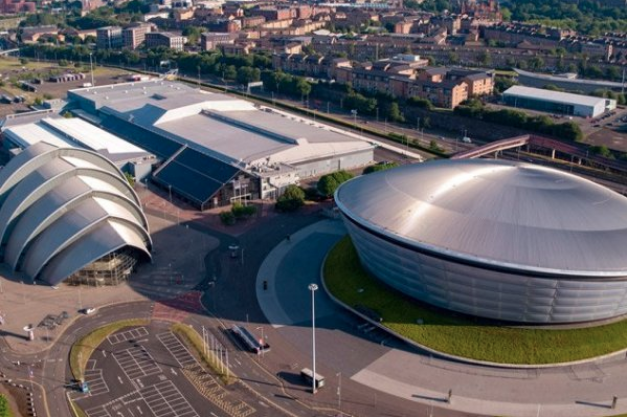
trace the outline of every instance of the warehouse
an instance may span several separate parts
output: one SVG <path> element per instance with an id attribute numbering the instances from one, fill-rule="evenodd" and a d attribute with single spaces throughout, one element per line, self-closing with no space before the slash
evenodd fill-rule
<path id="1" fill-rule="evenodd" d="M 617 104 L 616 100 L 599 97 L 589 96 L 521 86 L 514 86 L 503 92 L 503 100 L 507 105 L 518 108 L 524 108 L 546 112 L 550 113 L 584 117 L 596 117 L 604 113 L 615 109 Z"/>
<path id="2" fill-rule="evenodd" d="M 350 133 L 301 117 L 223 94 L 205 92 L 177 82 L 154 80 L 73 90 L 68 93 L 68 99 L 74 106 L 100 120 L 101 127 L 130 141 L 160 158 L 164 163 L 153 172 L 152 180 L 201 209 L 224 205 L 241 200 L 278 197 L 288 184 L 297 184 L 301 179 L 321 175 L 341 169 L 353 169 L 369 165 L 373 160 L 373 145 Z"/>

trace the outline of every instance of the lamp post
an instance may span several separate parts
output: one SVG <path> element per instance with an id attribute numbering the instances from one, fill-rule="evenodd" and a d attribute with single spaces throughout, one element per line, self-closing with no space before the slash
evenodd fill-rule
<path id="1" fill-rule="evenodd" d="M 90 63 L 90 72 L 91 84 L 93 88 L 95 86 L 94 82 L 93 69 L 92 58 L 92 54 L 90 51 L 89 55 Z"/>
<path id="2" fill-rule="evenodd" d="M 312 394 L 316 394 L 316 354 L 315 331 L 315 291 L 318 290 L 318 285 L 314 283 L 308 284 L 308 288 L 311 292 L 312 298 L 312 348 L 313 356 L 312 354 L 313 364 L 312 389 Z"/>
<path id="3" fill-rule="evenodd" d="M 260 327 L 256 327 L 256 329 L 261 331 L 261 352 L 262 358 L 264 355 L 264 351 L 265 341 L 264 334 L 264 330 L 263 326 L 258 326 Z"/>
<path id="4" fill-rule="evenodd" d="M 338 400 L 338 408 L 341 412 L 341 372 L 339 372 L 337 373 L 338 379 L 338 386 L 337 390 Z"/>

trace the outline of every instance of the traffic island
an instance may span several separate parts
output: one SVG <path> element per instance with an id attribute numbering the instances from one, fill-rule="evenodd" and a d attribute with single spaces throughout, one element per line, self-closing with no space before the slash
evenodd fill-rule
<path id="1" fill-rule="evenodd" d="M 349 237 L 344 237 L 329 253 L 323 267 L 323 278 L 327 289 L 331 295 L 354 311 L 374 322 L 371 315 L 381 319 L 380 325 L 403 338 L 432 351 L 474 361 L 506 365 L 547 365 L 581 361 L 621 352 L 627 348 L 627 320 L 585 328 L 566 329 L 556 326 L 550 329 L 543 328 L 517 327 L 468 317 L 435 308 L 411 299 L 385 285 L 370 275 L 362 267 L 355 249 Z"/>

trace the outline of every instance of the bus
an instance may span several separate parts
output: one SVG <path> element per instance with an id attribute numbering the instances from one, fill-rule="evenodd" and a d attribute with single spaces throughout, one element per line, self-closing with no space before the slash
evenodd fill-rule
<path id="1" fill-rule="evenodd" d="M 313 384 L 314 374 L 312 370 L 308 368 L 303 368 L 300 373 L 301 377 L 311 386 Z M 325 385 L 325 378 L 321 375 L 317 373 L 315 375 L 315 386 L 317 390 Z"/>
<path id="2" fill-rule="evenodd" d="M 233 325 L 231 330 L 244 344 L 249 351 L 257 354 L 261 354 L 262 352 L 266 352 L 270 350 L 270 345 L 264 340 L 260 338 L 258 339 L 245 327 L 241 325 Z"/>

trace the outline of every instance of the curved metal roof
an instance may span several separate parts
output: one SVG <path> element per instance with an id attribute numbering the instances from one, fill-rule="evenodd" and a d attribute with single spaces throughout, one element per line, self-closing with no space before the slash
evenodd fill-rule
<path id="1" fill-rule="evenodd" d="M 38 277 L 54 285 L 88 264 L 109 253 L 127 246 L 136 248 L 150 257 L 151 240 L 148 230 L 148 225 L 137 196 L 119 170 L 103 156 L 89 151 L 70 149 L 58 149 L 44 142 L 28 148 L 8 163 L 0 173 L 0 246 L 5 261 L 14 269 L 23 269 L 32 280 Z"/>
<path id="2" fill-rule="evenodd" d="M 542 273 L 579 276 L 616 277 L 627 275 L 627 198 L 595 183 L 567 173 L 544 167 L 522 163 L 473 159 L 469 160 L 438 161 L 406 166 L 360 177 L 343 184 L 336 192 L 337 205 L 346 216 L 365 227 L 416 248 L 468 261 L 494 265 L 498 267 Z"/>
<path id="3" fill-rule="evenodd" d="M 25 178 L 42 166 L 55 159 L 64 159 L 70 162 L 82 161 L 90 163 L 101 168 L 101 169 L 121 174 L 117 167 L 110 161 L 94 152 L 77 148 L 58 148 L 45 142 L 41 142 L 27 148 L 8 162 L 5 167 L 0 173 L 0 205 L 5 199 L 8 192 Z M 139 203 L 139 199 L 135 200 Z"/>
<path id="4" fill-rule="evenodd" d="M 144 214 L 132 200 L 121 193 L 119 188 L 103 181 L 96 181 L 93 177 L 88 185 L 84 177 L 75 177 L 68 180 L 45 195 L 35 203 L 31 207 L 25 214 L 16 220 L 15 226 L 8 239 L 4 255 L 5 262 L 15 269 L 19 267 L 19 260 L 25 247 L 37 236 L 65 213 L 88 198 L 96 197 L 109 200 L 121 205 L 133 214 L 137 222 L 141 224 L 148 231 L 148 225 Z"/>

